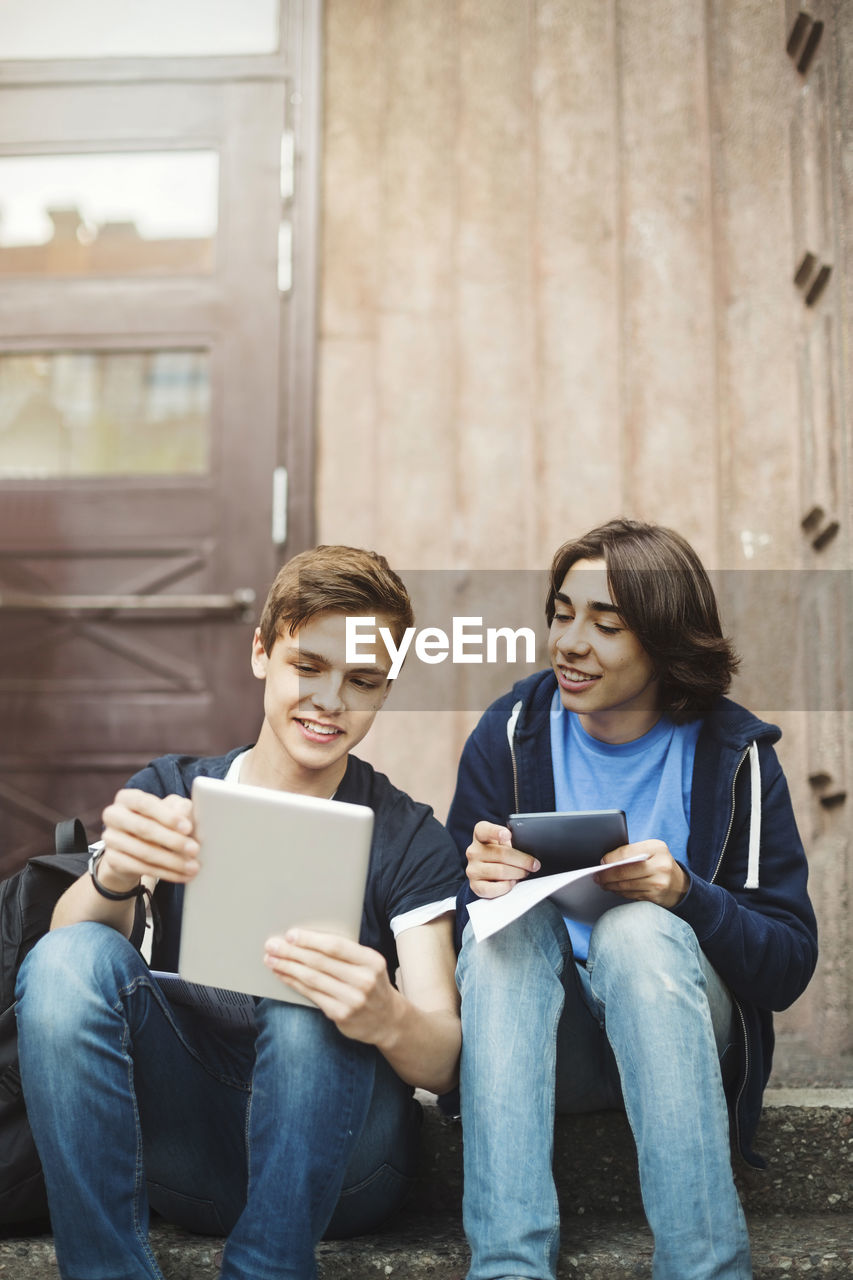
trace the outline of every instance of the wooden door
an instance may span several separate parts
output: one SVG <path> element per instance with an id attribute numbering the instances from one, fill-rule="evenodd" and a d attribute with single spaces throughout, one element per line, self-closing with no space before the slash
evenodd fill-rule
<path id="1" fill-rule="evenodd" d="M 310 378 L 311 345 L 290 335 L 311 313 L 310 297 L 297 297 L 291 265 L 281 257 L 297 203 L 286 174 L 294 111 L 317 87 L 298 78 L 303 44 L 302 5 L 282 5 L 281 48 L 263 56 L 21 60 L 0 69 L 0 872 L 51 845 L 53 823 L 77 814 L 95 831 L 102 805 L 139 765 L 164 752 L 207 753 L 251 740 L 261 715 L 260 690 L 249 671 L 250 640 L 258 609 L 278 564 L 310 538 L 308 451 L 287 431 L 293 414 L 310 430 Z M 12 198 L 40 186 L 50 228 L 39 235 L 9 225 L 22 214 Z M 280 501 L 290 462 L 290 486 L 303 495 L 300 524 L 286 532 Z M 310 243 L 310 192 L 305 193 L 301 222 Z M 306 296 L 312 288 L 310 268 L 295 273 Z M 173 220 L 155 226 L 162 205 L 173 207 Z"/>

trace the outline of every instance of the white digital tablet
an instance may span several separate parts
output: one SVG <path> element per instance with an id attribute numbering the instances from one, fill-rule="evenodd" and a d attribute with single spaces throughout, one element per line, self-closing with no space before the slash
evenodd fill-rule
<path id="1" fill-rule="evenodd" d="M 373 811 L 365 806 L 305 796 L 200 776 L 193 782 L 192 793 L 201 869 L 184 890 L 179 966 L 181 978 L 208 986 L 302 1004 L 311 1003 L 282 983 L 263 963 L 265 939 L 296 925 L 336 933 L 357 941 L 359 937 L 373 825 Z"/>

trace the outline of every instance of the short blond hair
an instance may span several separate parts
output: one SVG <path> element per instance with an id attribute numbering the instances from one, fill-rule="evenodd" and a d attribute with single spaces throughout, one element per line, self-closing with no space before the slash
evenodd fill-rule
<path id="1" fill-rule="evenodd" d="M 322 613 L 339 612 L 352 616 L 382 616 L 388 620 L 394 640 L 398 645 L 407 627 L 413 625 L 414 617 L 409 595 L 403 583 L 384 557 L 375 552 L 342 545 L 321 545 L 295 556 L 282 567 L 271 586 L 261 616 L 259 628 L 265 651 L 269 654 L 276 640 L 286 627 L 291 635 L 312 618 Z"/>

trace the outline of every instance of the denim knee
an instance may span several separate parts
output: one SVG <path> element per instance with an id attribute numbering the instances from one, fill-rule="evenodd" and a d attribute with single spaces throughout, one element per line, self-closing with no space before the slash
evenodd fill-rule
<path id="1" fill-rule="evenodd" d="M 83 922 L 50 932 L 41 939 L 25 959 L 19 972 L 16 987 L 16 1011 L 19 1027 L 44 1035 L 63 1036 L 66 1031 L 79 1035 L 89 1000 L 114 1002 L 121 988 L 147 969 L 145 963 L 127 939 L 109 926 L 92 922 Z"/>
<path id="2" fill-rule="evenodd" d="M 421 1147 L 422 1111 L 409 1086 L 405 1085 L 377 1050 L 374 1089 L 364 1127 L 346 1171 L 339 1201 L 324 1236 L 330 1239 L 362 1234 L 375 1229 L 404 1203 L 415 1182 Z"/>
<path id="3" fill-rule="evenodd" d="M 605 913 L 594 926 L 587 966 L 596 987 L 606 979 L 609 984 L 616 982 L 641 994 L 647 982 L 649 994 L 654 998 L 672 975 L 682 982 L 693 972 L 699 981 L 702 977 L 699 961 L 700 949 L 695 933 L 687 923 L 664 908 L 651 902 L 635 902 L 621 905 Z M 685 959 L 696 959 L 695 971 L 685 966 Z"/>
<path id="4" fill-rule="evenodd" d="M 253 1095 L 277 1098 L 285 1108 L 298 1104 L 293 1101 L 304 1095 L 303 1091 L 321 1096 L 325 1090 L 337 1090 L 345 1078 L 348 1088 L 368 1096 L 373 1084 L 376 1051 L 374 1047 L 347 1037 L 317 1007 L 266 999 L 260 1001 L 256 1010 L 257 1035 Z"/>
<path id="5" fill-rule="evenodd" d="M 549 900 L 545 900 L 505 927 L 481 942 L 477 941 L 470 923 L 466 926 L 456 972 L 457 985 L 461 991 L 467 981 L 486 982 L 493 977 L 505 990 L 507 981 L 512 985 L 522 984 L 544 970 L 560 974 L 571 952 L 570 940 L 559 908 Z"/>
<path id="6" fill-rule="evenodd" d="M 291 1002 L 263 999 L 257 1004 L 255 1017 L 259 1038 L 263 1040 L 264 1048 L 275 1054 L 280 1054 L 295 1062 L 303 1060 L 312 1062 L 328 1048 L 331 1042 L 337 1042 L 344 1038 L 330 1019 L 326 1018 L 318 1008 Z"/>

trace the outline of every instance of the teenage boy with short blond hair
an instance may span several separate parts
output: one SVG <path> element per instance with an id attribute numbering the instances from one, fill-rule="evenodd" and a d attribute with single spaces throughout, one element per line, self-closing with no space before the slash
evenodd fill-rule
<path id="1" fill-rule="evenodd" d="M 195 1231 L 227 1235 L 222 1280 L 315 1276 L 314 1246 L 322 1236 L 366 1232 L 400 1204 L 413 1178 L 420 1116 L 413 1086 L 442 1093 L 455 1082 L 460 1040 L 450 912 L 463 873 L 453 843 L 427 807 L 415 802 L 350 752 L 366 734 L 389 691 L 387 658 L 349 663 L 345 646 L 346 615 L 375 615 L 399 639 L 413 619 L 408 594 L 382 556 L 348 547 L 319 547 L 288 562 L 272 586 L 252 647 L 252 671 L 264 684 L 264 718 L 256 743 L 216 758 L 162 757 L 135 775 L 104 812 L 104 842 L 87 875 L 69 889 L 56 907 L 51 930 L 22 965 L 18 991 L 20 1058 L 26 1101 L 45 1176 L 62 1280 L 139 1280 L 162 1276 L 148 1241 L 149 1207 Z M 193 778 L 203 775 L 371 806 L 375 821 L 360 941 L 299 928 L 268 940 L 260 961 L 318 1007 L 260 999 L 252 1028 L 226 1033 L 199 1010 L 170 1004 L 132 942 L 143 888 L 152 885 L 164 928 L 152 956 L 152 968 L 175 970 L 182 888 L 200 869 L 190 793 Z"/>

